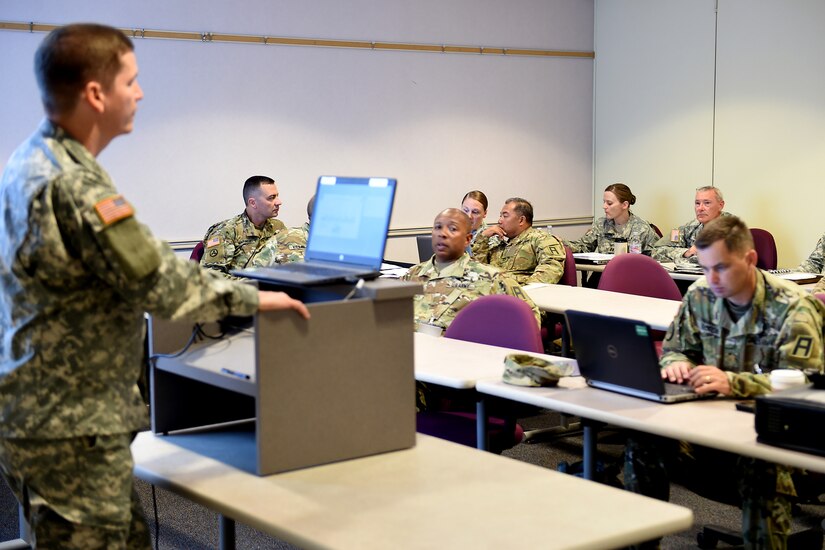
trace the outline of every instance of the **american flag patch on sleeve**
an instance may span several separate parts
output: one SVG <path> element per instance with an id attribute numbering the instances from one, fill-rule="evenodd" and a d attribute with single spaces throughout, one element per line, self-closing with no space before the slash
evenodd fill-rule
<path id="1" fill-rule="evenodd" d="M 132 207 L 122 195 L 115 195 L 102 200 L 95 204 L 95 210 L 104 225 L 108 226 L 122 219 L 130 217 L 134 215 L 134 211 Z"/>
<path id="2" fill-rule="evenodd" d="M 219 245 L 220 243 L 220 238 L 218 237 L 214 237 L 207 242 L 206 245 L 207 248 Z"/>

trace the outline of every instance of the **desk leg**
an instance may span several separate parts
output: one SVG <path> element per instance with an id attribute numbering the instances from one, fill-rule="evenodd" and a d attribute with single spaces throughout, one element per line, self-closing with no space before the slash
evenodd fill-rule
<path id="1" fill-rule="evenodd" d="M 235 550 L 235 522 L 223 515 L 219 515 L 219 546 L 220 550 Z"/>
<path id="2" fill-rule="evenodd" d="M 583 429 L 583 475 L 584 479 L 595 480 L 597 453 L 597 439 L 599 424 L 588 420 L 582 419 Z"/>
<path id="3" fill-rule="evenodd" d="M 487 431 L 488 417 L 486 409 L 486 404 L 483 397 L 479 394 L 477 396 L 476 409 L 477 423 L 476 427 L 477 443 L 477 449 L 486 451 L 489 447 L 488 442 L 488 435 Z"/>

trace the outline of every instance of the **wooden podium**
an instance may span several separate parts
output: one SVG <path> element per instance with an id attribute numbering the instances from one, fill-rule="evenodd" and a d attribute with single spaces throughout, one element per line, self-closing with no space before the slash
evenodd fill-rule
<path id="1" fill-rule="evenodd" d="M 155 434 L 207 428 L 222 423 L 247 420 L 255 425 L 249 436 L 254 439 L 254 474 L 263 475 L 411 447 L 415 444 L 415 399 L 412 296 L 420 290 L 420 285 L 380 279 L 365 284 L 351 299 L 343 299 L 352 286 L 288 289 L 306 302 L 312 317 L 307 321 L 292 311 L 263 312 L 255 316 L 252 327 L 217 339 L 205 338 L 195 342 L 180 356 L 170 356 L 185 346 L 193 332 L 193 323 L 149 319 L 149 354 L 170 354 L 155 358 L 150 369 L 151 413 L 152 430 Z M 214 336 L 221 330 L 216 323 L 204 328 L 204 333 Z"/>

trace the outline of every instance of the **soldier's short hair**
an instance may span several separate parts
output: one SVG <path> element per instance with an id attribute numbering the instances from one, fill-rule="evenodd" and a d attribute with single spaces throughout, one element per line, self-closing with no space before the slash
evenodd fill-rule
<path id="1" fill-rule="evenodd" d="M 134 50 L 133 42 L 121 31 L 112 27 L 96 24 L 72 24 L 55 29 L 49 33 L 37 49 L 35 55 L 35 74 L 44 108 L 48 115 L 59 115 L 71 112 L 76 106 L 82 91 L 88 82 L 97 81 L 106 89 L 110 87 L 121 67 L 121 55 Z"/>
<path id="2" fill-rule="evenodd" d="M 314 211 L 315 195 L 313 195 L 310 199 L 307 204 L 307 217 L 310 221 L 311 220 L 313 209 Z"/>
<path id="3" fill-rule="evenodd" d="M 518 215 L 523 216 L 529 225 L 532 225 L 533 219 L 533 208 L 530 202 L 522 198 L 516 197 L 512 197 L 505 200 L 505 205 L 512 203 L 516 203 L 513 209 Z"/>
<path id="4" fill-rule="evenodd" d="M 243 193 L 244 203 L 246 204 L 248 200 L 264 184 L 274 184 L 275 182 L 272 178 L 265 176 L 257 175 L 248 178 L 245 182 L 243 188 Z"/>
<path id="5" fill-rule="evenodd" d="M 696 190 L 697 193 L 702 192 L 713 191 L 718 201 L 721 202 L 724 200 L 723 195 L 720 189 L 712 185 L 705 186 L 699 187 Z"/>
<path id="6" fill-rule="evenodd" d="M 706 249 L 719 240 L 723 240 L 729 251 L 734 252 L 743 253 L 754 248 L 754 244 L 751 232 L 744 222 L 736 216 L 732 215 L 718 217 L 707 223 L 699 233 L 694 243 L 697 248 L 702 250 Z"/>

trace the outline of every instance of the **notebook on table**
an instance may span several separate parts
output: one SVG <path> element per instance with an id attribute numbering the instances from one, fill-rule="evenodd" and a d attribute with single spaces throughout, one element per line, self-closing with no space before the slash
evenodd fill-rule
<path id="1" fill-rule="evenodd" d="M 661 377 L 657 354 L 649 325 L 640 321 L 573 310 L 568 310 L 565 314 L 576 355 L 579 370 L 586 379 L 589 386 L 663 403 L 673 403 L 693 400 L 711 395 L 698 395 L 688 384 L 676 384 L 665 382 Z"/>
<path id="2" fill-rule="evenodd" d="M 582 253 L 573 253 L 573 256 L 577 263 L 603 265 L 608 263 L 614 256 L 614 254 L 591 252 L 584 252 Z"/>
<path id="3" fill-rule="evenodd" d="M 279 284 L 296 285 L 314 285 L 376 278 L 380 273 L 394 200 L 396 179 L 382 178 L 321 176 L 318 181 L 304 260 L 265 267 L 260 267 L 231 271 L 233 275 Z"/>

